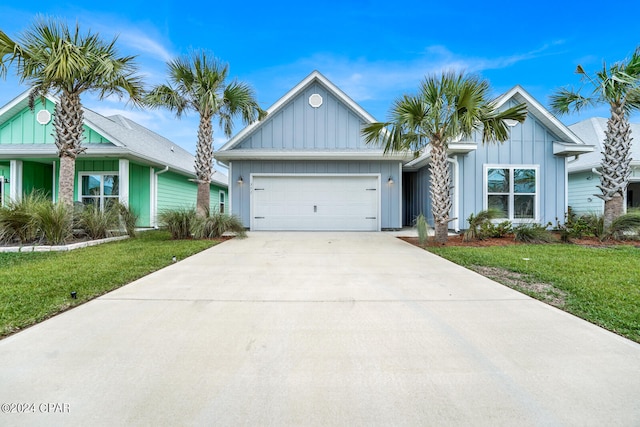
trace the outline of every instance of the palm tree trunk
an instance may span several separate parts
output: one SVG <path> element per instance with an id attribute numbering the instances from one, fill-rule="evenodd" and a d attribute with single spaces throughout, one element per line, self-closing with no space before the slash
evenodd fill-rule
<path id="1" fill-rule="evenodd" d="M 59 193 L 59 200 L 64 204 L 69 207 L 73 205 L 75 178 L 75 162 L 76 158 L 84 149 L 81 145 L 83 138 L 83 113 L 79 95 L 80 94 L 63 91 L 58 104 L 56 104 L 54 116 L 54 123 L 55 133 L 54 138 L 60 160 Z"/>
<path id="2" fill-rule="evenodd" d="M 431 156 L 430 167 L 431 177 L 430 194 L 432 202 L 432 211 L 434 220 L 435 232 L 435 240 L 439 243 L 445 243 L 448 238 L 449 213 L 451 209 L 452 204 L 450 192 L 451 183 L 446 148 L 446 144 L 441 141 L 435 141 L 431 140 Z"/>
<path id="3" fill-rule="evenodd" d="M 198 142 L 196 152 L 195 168 L 198 186 L 196 207 L 197 215 L 201 217 L 205 217 L 209 214 L 210 198 L 210 186 L 212 170 L 213 152 L 213 132 L 211 120 L 212 116 L 208 114 L 201 113 L 198 134 Z"/>
<path id="4" fill-rule="evenodd" d="M 603 194 L 597 195 L 605 201 L 604 218 L 604 226 L 605 230 L 609 228 L 613 220 L 625 213 L 624 196 L 627 189 L 629 177 L 631 173 L 630 164 L 631 160 L 630 153 L 631 141 L 629 125 L 623 104 L 617 103 L 611 103 L 611 116 L 608 121 L 603 146 L 603 157 L 599 188 Z"/>

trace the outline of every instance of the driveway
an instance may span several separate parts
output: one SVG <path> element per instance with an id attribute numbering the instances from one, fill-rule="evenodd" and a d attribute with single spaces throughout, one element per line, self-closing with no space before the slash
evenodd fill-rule
<path id="1" fill-rule="evenodd" d="M 18 406 L 1 406 L 15 413 L 0 413 L 0 425 L 224 425 L 229 426 L 340 425 L 359 426 L 382 425 L 519 425 L 640 425 L 640 346 L 383 233 L 262 233 L 231 240 L 8 338 L 0 341 L 0 404 L 27 404 L 26 413 L 16 414 Z"/>

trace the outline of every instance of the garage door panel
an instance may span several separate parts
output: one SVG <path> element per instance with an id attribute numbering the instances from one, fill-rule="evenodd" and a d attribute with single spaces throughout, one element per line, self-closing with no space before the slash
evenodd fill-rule
<path id="1" fill-rule="evenodd" d="M 378 230 L 379 193 L 377 176 L 367 176 L 351 175 L 349 176 L 254 176 L 253 181 L 252 204 L 253 215 L 252 230 L 335 230 L 374 231 Z"/>

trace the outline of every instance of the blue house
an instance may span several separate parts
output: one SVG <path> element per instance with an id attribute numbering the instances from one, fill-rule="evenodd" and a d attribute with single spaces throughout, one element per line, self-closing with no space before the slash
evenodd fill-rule
<path id="1" fill-rule="evenodd" d="M 594 151 L 581 156 L 569 162 L 568 172 L 569 204 L 576 214 L 602 214 L 604 210 L 604 201 L 595 195 L 602 193 L 597 187 L 600 183 L 598 172 L 601 167 L 602 157 L 602 145 L 605 138 L 605 131 L 607 127 L 607 118 L 594 117 L 577 123 L 569 127 L 582 141 L 595 147 Z M 627 208 L 640 208 L 640 124 L 631 124 L 632 143 L 631 148 L 631 161 L 630 165 L 632 174 L 629 178 L 629 184 L 625 195 Z"/>
<path id="2" fill-rule="evenodd" d="M 215 157 L 229 167 L 230 211 L 238 216 L 250 230 L 328 230 L 375 231 L 411 225 L 421 212 L 431 221 L 429 190 L 429 147 L 416 159 L 412 153 L 383 154 L 383 148 L 365 144 L 361 132 L 362 126 L 377 121 L 318 71 L 314 71 L 269 108 L 267 119 L 247 126 L 215 153 Z M 449 146 L 453 190 L 452 228 L 458 230 L 468 227 L 466 220 L 470 214 L 491 207 L 501 208 L 505 218 L 515 223 L 531 222 L 542 223 L 563 218 L 567 208 L 567 158 L 592 151 L 593 147 L 587 146 L 525 91 L 517 86 L 497 99 L 498 108 L 507 108 L 519 102 L 526 102 L 529 114 L 524 124 L 513 123 L 510 140 L 500 145 L 481 143 L 481 134 L 469 140 L 452 141 Z"/>

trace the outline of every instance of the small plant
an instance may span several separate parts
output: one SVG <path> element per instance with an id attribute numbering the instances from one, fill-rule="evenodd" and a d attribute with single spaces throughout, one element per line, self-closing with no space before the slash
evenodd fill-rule
<path id="1" fill-rule="evenodd" d="M 421 213 L 416 219 L 416 226 L 418 233 L 418 238 L 420 246 L 425 246 L 428 238 L 428 225 L 425 216 Z"/>
<path id="2" fill-rule="evenodd" d="M 515 240 L 526 243 L 555 243 L 557 240 L 553 233 L 547 229 L 551 224 L 550 222 L 546 225 L 536 224 L 521 224 L 513 229 Z"/>
<path id="3" fill-rule="evenodd" d="M 239 237 L 246 237 L 246 232 L 244 226 L 238 217 L 226 214 L 219 213 L 215 213 L 203 218 L 197 218 L 192 224 L 191 230 L 192 229 L 194 238 L 218 238 L 227 232 L 233 232 Z"/>
<path id="4" fill-rule="evenodd" d="M 612 223 L 605 236 L 620 240 L 636 240 L 640 239 L 640 211 L 632 211 L 615 219 Z"/>
<path id="5" fill-rule="evenodd" d="M 463 234 L 463 241 L 467 242 L 475 240 L 481 240 L 487 237 L 481 233 L 481 227 L 487 224 L 491 224 L 491 220 L 499 217 L 503 214 L 500 210 L 493 208 L 481 211 L 476 214 L 472 214 L 468 217 L 469 227 Z"/>
<path id="6" fill-rule="evenodd" d="M 574 213 L 570 206 L 567 213 L 565 216 L 565 223 L 561 224 L 557 222 L 556 229 L 560 234 L 562 242 L 568 242 L 572 238 L 576 238 L 578 239 L 586 236 L 591 237 L 599 237 L 603 236 L 603 218 L 601 215 L 593 214 L 578 216 Z"/>
<path id="7" fill-rule="evenodd" d="M 117 203 L 115 207 L 118 211 L 121 224 L 124 228 L 127 234 L 131 237 L 135 237 L 136 232 L 135 231 L 136 224 L 139 216 L 136 214 L 132 208 L 121 203 Z"/>
<path id="8" fill-rule="evenodd" d="M 511 221 L 506 220 L 496 224 L 489 222 L 483 223 L 480 228 L 480 233 L 481 239 L 488 238 L 502 238 L 507 235 L 512 233 L 513 229 Z"/>
<path id="9" fill-rule="evenodd" d="M 71 211 L 61 202 L 55 203 L 49 201 L 37 205 L 33 213 L 33 217 L 37 224 L 39 234 L 41 235 L 45 242 L 54 245 L 58 245 L 65 244 L 67 240 L 73 236 L 73 216 Z"/>
<path id="10" fill-rule="evenodd" d="M 94 205 L 86 205 L 79 209 L 79 212 L 77 224 L 91 239 L 102 239 L 107 237 L 113 229 L 117 228 L 118 224 L 118 209 L 112 206 L 104 210 L 102 210 Z"/>
<path id="11" fill-rule="evenodd" d="M 181 208 L 177 209 L 166 210 L 161 212 L 158 217 L 160 223 L 167 228 L 174 240 L 181 239 L 187 239 L 192 238 L 192 227 L 196 221 L 197 216 L 194 208 Z"/>
<path id="12" fill-rule="evenodd" d="M 7 206 L 0 209 L 0 226 L 2 229 L 2 241 L 9 243 L 16 242 L 23 244 L 35 241 L 38 236 L 38 223 L 33 214 L 43 205 L 50 202 L 45 194 L 41 191 L 36 190 L 29 194 L 23 196 L 20 200 L 9 202 Z"/>

